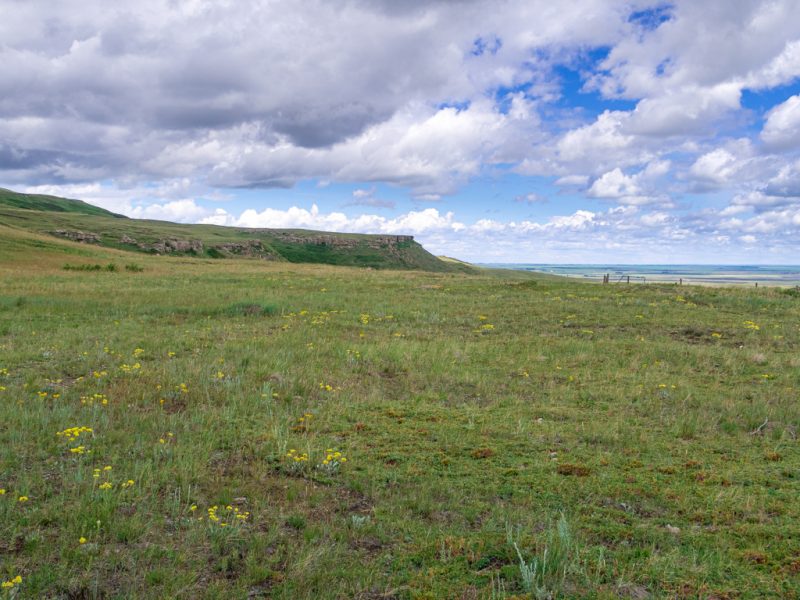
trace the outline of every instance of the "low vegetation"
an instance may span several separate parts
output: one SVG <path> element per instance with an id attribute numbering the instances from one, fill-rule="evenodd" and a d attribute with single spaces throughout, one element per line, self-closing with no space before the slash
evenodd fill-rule
<path id="1" fill-rule="evenodd" d="M 405 598 L 797 598 L 800 587 L 800 454 L 797 446 L 800 321 L 799 299 L 775 289 L 682 288 L 664 285 L 598 285 L 510 272 L 450 273 L 387 271 L 263 261 L 136 256 L 141 272 L 101 267 L 130 263 L 130 253 L 54 239 L 0 226 L 0 578 L 6 598 Z M 63 270 L 64 263 L 100 265 L 98 272 Z"/>

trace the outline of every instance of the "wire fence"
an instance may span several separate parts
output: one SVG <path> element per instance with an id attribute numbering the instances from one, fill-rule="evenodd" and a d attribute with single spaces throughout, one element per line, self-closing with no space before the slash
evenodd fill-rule
<path id="1" fill-rule="evenodd" d="M 766 280 L 755 281 L 751 278 L 701 277 L 697 276 L 672 278 L 660 276 L 648 278 L 642 275 L 632 275 L 616 273 L 607 273 L 605 274 L 588 274 L 583 276 L 584 278 L 610 285 L 619 284 L 661 284 L 682 286 L 683 285 L 712 285 L 731 286 L 772 287 L 792 287 L 800 290 L 800 286 L 793 281 Z"/>

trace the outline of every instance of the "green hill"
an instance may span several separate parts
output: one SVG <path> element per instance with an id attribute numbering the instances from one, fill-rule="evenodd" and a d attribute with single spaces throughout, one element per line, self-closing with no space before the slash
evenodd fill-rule
<path id="1" fill-rule="evenodd" d="M 79 200 L 68 199 L 47 195 L 28 194 L 16 192 L 0 187 L 0 207 L 7 207 L 31 210 L 53 212 L 61 212 L 88 215 L 105 216 L 124 219 L 128 217 L 123 216 L 92 205 Z"/>
<path id="2" fill-rule="evenodd" d="M 383 269 L 421 270 L 437 272 L 472 272 L 472 267 L 463 263 L 442 261 L 428 252 L 410 236 L 350 234 L 291 229 L 255 229 L 212 225 L 180 224 L 163 221 L 130 219 L 79 201 L 50 196 L 30 195 L 0 189 L 0 219 L 5 225 L 88 245 L 149 254 L 214 258 L 246 258 L 297 263 L 315 263 Z"/>

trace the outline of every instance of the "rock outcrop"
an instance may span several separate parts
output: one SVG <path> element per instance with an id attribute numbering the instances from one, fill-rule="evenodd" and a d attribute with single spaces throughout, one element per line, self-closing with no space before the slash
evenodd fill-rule
<path id="1" fill-rule="evenodd" d="M 233 256 L 256 257 L 271 260 L 277 259 L 277 257 L 272 251 L 265 247 L 260 240 L 249 240 L 242 242 L 230 242 L 213 245 L 212 248 L 226 255 Z"/>
<path id="2" fill-rule="evenodd" d="M 270 232 L 273 236 L 281 241 L 290 243 L 314 245 L 325 245 L 340 248 L 354 248 L 362 245 L 372 248 L 382 248 L 396 246 L 402 243 L 409 243 L 414 241 L 413 236 L 403 235 L 373 235 L 361 238 L 352 238 L 340 236 L 324 235 L 316 235 L 304 236 L 295 234 L 288 232 Z"/>
<path id="3" fill-rule="evenodd" d="M 204 250 L 203 241 L 197 240 L 165 239 L 150 244 L 139 242 L 134 238 L 124 234 L 120 239 L 120 243 L 137 246 L 139 249 L 158 254 L 181 253 L 190 253 L 201 254 Z"/>
<path id="4" fill-rule="evenodd" d="M 100 244 L 100 238 L 99 234 L 75 230 L 56 230 L 51 232 L 53 235 L 81 243 Z"/>

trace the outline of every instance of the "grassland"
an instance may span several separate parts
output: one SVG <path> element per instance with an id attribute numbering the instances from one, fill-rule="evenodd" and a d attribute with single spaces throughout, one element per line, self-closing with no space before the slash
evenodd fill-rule
<path id="1" fill-rule="evenodd" d="M 0 226 L 0 539 L 0 595 L 19 598 L 544 598 L 797 598 L 800 585 L 800 457 L 796 437 L 800 416 L 800 298 L 776 289 L 679 288 L 665 285 L 605 286 L 511 272 L 468 274 L 388 271 L 243 260 L 154 257 L 71 243 Z M 64 264 L 109 266 L 96 271 L 64 270 Z"/>

